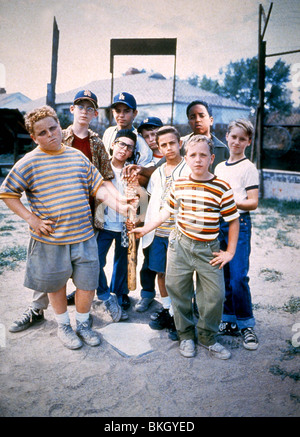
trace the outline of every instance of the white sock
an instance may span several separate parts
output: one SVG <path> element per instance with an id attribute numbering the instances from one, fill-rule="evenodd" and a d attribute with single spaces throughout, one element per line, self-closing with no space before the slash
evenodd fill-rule
<path id="1" fill-rule="evenodd" d="M 76 321 L 77 321 L 81 323 L 82 323 L 86 322 L 89 318 L 89 314 L 91 313 L 87 312 L 89 313 L 80 313 L 76 311 L 75 315 Z"/>
<path id="2" fill-rule="evenodd" d="M 65 313 L 61 314 L 55 314 L 56 319 L 58 324 L 69 324 L 70 322 L 69 314 L 67 310 Z"/>
<path id="3" fill-rule="evenodd" d="M 170 317 L 171 315 L 173 318 L 174 314 L 173 308 L 171 303 L 169 310 Z"/>
<path id="4" fill-rule="evenodd" d="M 169 296 L 161 298 L 161 303 L 162 301 L 163 308 L 168 309 L 170 308 L 171 304 L 171 300 Z"/>

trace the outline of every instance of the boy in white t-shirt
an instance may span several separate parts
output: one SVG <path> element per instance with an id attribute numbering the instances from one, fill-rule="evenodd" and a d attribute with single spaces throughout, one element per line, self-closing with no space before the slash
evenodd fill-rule
<path id="1" fill-rule="evenodd" d="M 229 183 L 233 191 L 235 200 L 239 214 L 240 228 L 238 241 L 235 256 L 224 268 L 224 273 L 226 294 L 222 319 L 219 330 L 222 334 L 233 335 L 238 335 L 240 330 L 243 337 L 243 344 L 246 349 L 253 350 L 257 349 L 258 345 L 258 339 L 253 329 L 255 325 L 255 320 L 253 316 L 248 274 L 249 268 L 249 261 L 251 246 L 251 219 L 249 211 L 257 209 L 258 203 L 258 191 L 259 179 L 258 172 L 255 166 L 245 155 L 246 148 L 251 144 L 253 133 L 253 126 L 250 121 L 242 119 L 237 119 L 229 124 L 226 136 L 230 152 L 230 156 L 228 160 L 217 165 L 215 169 L 215 173 L 219 178 L 224 180 Z M 228 225 L 221 219 L 219 239 L 221 244 L 221 248 L 226 247 L 228 239 Z"/>

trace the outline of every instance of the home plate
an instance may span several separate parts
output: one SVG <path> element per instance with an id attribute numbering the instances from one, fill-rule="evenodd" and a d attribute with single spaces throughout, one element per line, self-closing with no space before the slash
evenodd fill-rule
<path id="1" fill-rule="evenodd" d="M 101 329 L 100 331 L 106 341 L 118 352 L 123 356 L 127 357 L 136 356 L 140 356 L 152 352 L 153 350 L 150 344 L 151 339 L 159 337 L 159 332 L 152 330 L 148 324 L 132 323 L 124 323 L 112 323 Z"/>

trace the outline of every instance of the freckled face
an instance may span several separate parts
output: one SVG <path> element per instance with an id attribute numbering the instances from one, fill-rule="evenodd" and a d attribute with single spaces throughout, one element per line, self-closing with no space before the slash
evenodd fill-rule
<path id="1" fill-rule="evenodd" d="M 40 120 L 35 123 L 33 128 L 34 132 L 30 137 L 43 149 L 49 151 L 58 151 L 61 147 L 62 138 L 62 134 L 60 125 L 56 121 L 56 120 L 51 117 L 46 117 Z"/>

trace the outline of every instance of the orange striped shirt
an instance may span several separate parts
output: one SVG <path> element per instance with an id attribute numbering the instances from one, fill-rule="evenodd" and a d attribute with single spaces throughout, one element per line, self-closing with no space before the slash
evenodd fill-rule
<path id="1" fill-rule="evenodd" d="M 231 221 L 239 217 L 234 199 L 232 190 L 228 183 L 214 176 L 213 178 L 207 181 L 198 181 L 194 180 L 190 177 L 180 178 L 173 182 L 170 192 L 165 204 L 165 208 L 172 214 L 176 214 L 176 222 L 178 230 L 188 237 L 200 241 L 211 241 L 217 238 L 219 233 L 219 221 L 221 216 L 226 221 Z"/>

